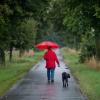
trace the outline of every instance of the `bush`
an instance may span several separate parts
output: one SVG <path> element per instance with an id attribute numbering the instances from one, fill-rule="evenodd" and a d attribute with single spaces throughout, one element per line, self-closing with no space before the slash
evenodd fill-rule
<path id="1" fill-rule="evenodd" d="M 84 62 L 87 60 L 90 60 L 94 55 L 94 58 L 96 54 L 95 43 L 95 39 L 93 34 L 91 33 L 93 32 L 90 32 L 88 33 L 84 36 L 82 40 L 81 47 L 80 60 L 79 61 L 83 63 Z"/>

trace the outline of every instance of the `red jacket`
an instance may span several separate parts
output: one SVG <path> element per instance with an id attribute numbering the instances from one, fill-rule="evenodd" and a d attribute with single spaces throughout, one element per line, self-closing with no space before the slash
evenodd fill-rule
<path id="1" fill-rule="evenodd" d="M 46 68 L 55 68 L 56 67 L 55 63 L 56 61 L 58 65 L 59 63 L 58 58 L 57 57 L 55 53 L 56 52 L 51 51 L 53 50 L 49 50 L 44 54 L 44 58 L 46 61 Z"/>

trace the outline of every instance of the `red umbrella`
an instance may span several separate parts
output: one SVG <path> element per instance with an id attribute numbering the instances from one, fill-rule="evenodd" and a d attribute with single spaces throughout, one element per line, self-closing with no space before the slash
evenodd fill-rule
<path id="1" fill-rule="evenodd" d="M 55 48 L 59 48 L 59 45 L 57 43 L 49 41 L 44 41 L 40 43 L 35 46 L 36 48 L 41 49 L 47 49 L 48 47 Z"/>

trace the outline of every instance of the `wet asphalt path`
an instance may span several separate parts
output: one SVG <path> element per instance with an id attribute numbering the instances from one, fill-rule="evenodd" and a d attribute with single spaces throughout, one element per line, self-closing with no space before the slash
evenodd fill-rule
<path id="1" fill-rule="evenodd" d="M 34 66 L 33 67 L 26 76 L 22 79 L 8 91 L 6 95 L 0 99 L 1 100 L 86 100 L 86 99 L 82 94 L 80 91 L 78 84 L 77 84 L 72 75 L 71 74 L 71 78 L 69 80 L 69 87 L 65 88 L 62 87 L 61 73 L 64 71 L 69 72 L 70 74 L 70 70 L 69 69 L 65 69 L 65 67 L 66 67 L 60 54 L 58 51 L 59 50 L 55 50 L 57 51 L 57 55 L 60 61 L 60 66 L 62 67 L 58 68 L 58 66 L 55 71 L 55 80 L 54 84 L 49 84 L 47 83 L 46 70 L 44 66 L 45 66 L 45 61 L 42 59 L 39 63 Z"/>

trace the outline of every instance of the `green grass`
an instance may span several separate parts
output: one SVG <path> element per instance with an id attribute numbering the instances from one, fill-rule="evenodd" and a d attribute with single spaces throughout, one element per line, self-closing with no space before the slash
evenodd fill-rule
<path id="1" fill-rule="evenodd" d="M 21 58 L 17 58 L 17 56 L 14 56 L 13 60 L 10 64 L 7 60 L 6 65 L 7 66 L 0 66 L 0 96 L 4 95 L 4 94 L 12 85 L 16 83 L 16 81 L 20 79 L 30 70 L 32 66 L 38 62 L 41 58 L 43 54 L 43 52 L 37 52 L 39 53 L 36 52 L 33 57 L 27 57 L 29 56 L 25 57 L 25 56 Z"/>
<path id="2" fill-rule="evenodd" d="M 77 80 L 79 84 L 81 89 L 83 92 L 88 98 L 88 100 L 100 100 L 100 71 L 92 68 L 91 67 L 86 65 L 87 64 L 82 64 L 77 61 L 79 61 L 79 57 L 77 53 L 76 54 L 74 53 L 69 52 L 65 47 L 63 50 L 62 48 L 62 52 L 64 59 L 65 63 L 69 65 L 70 68 L 72 73 L 75 77 Z"/>

